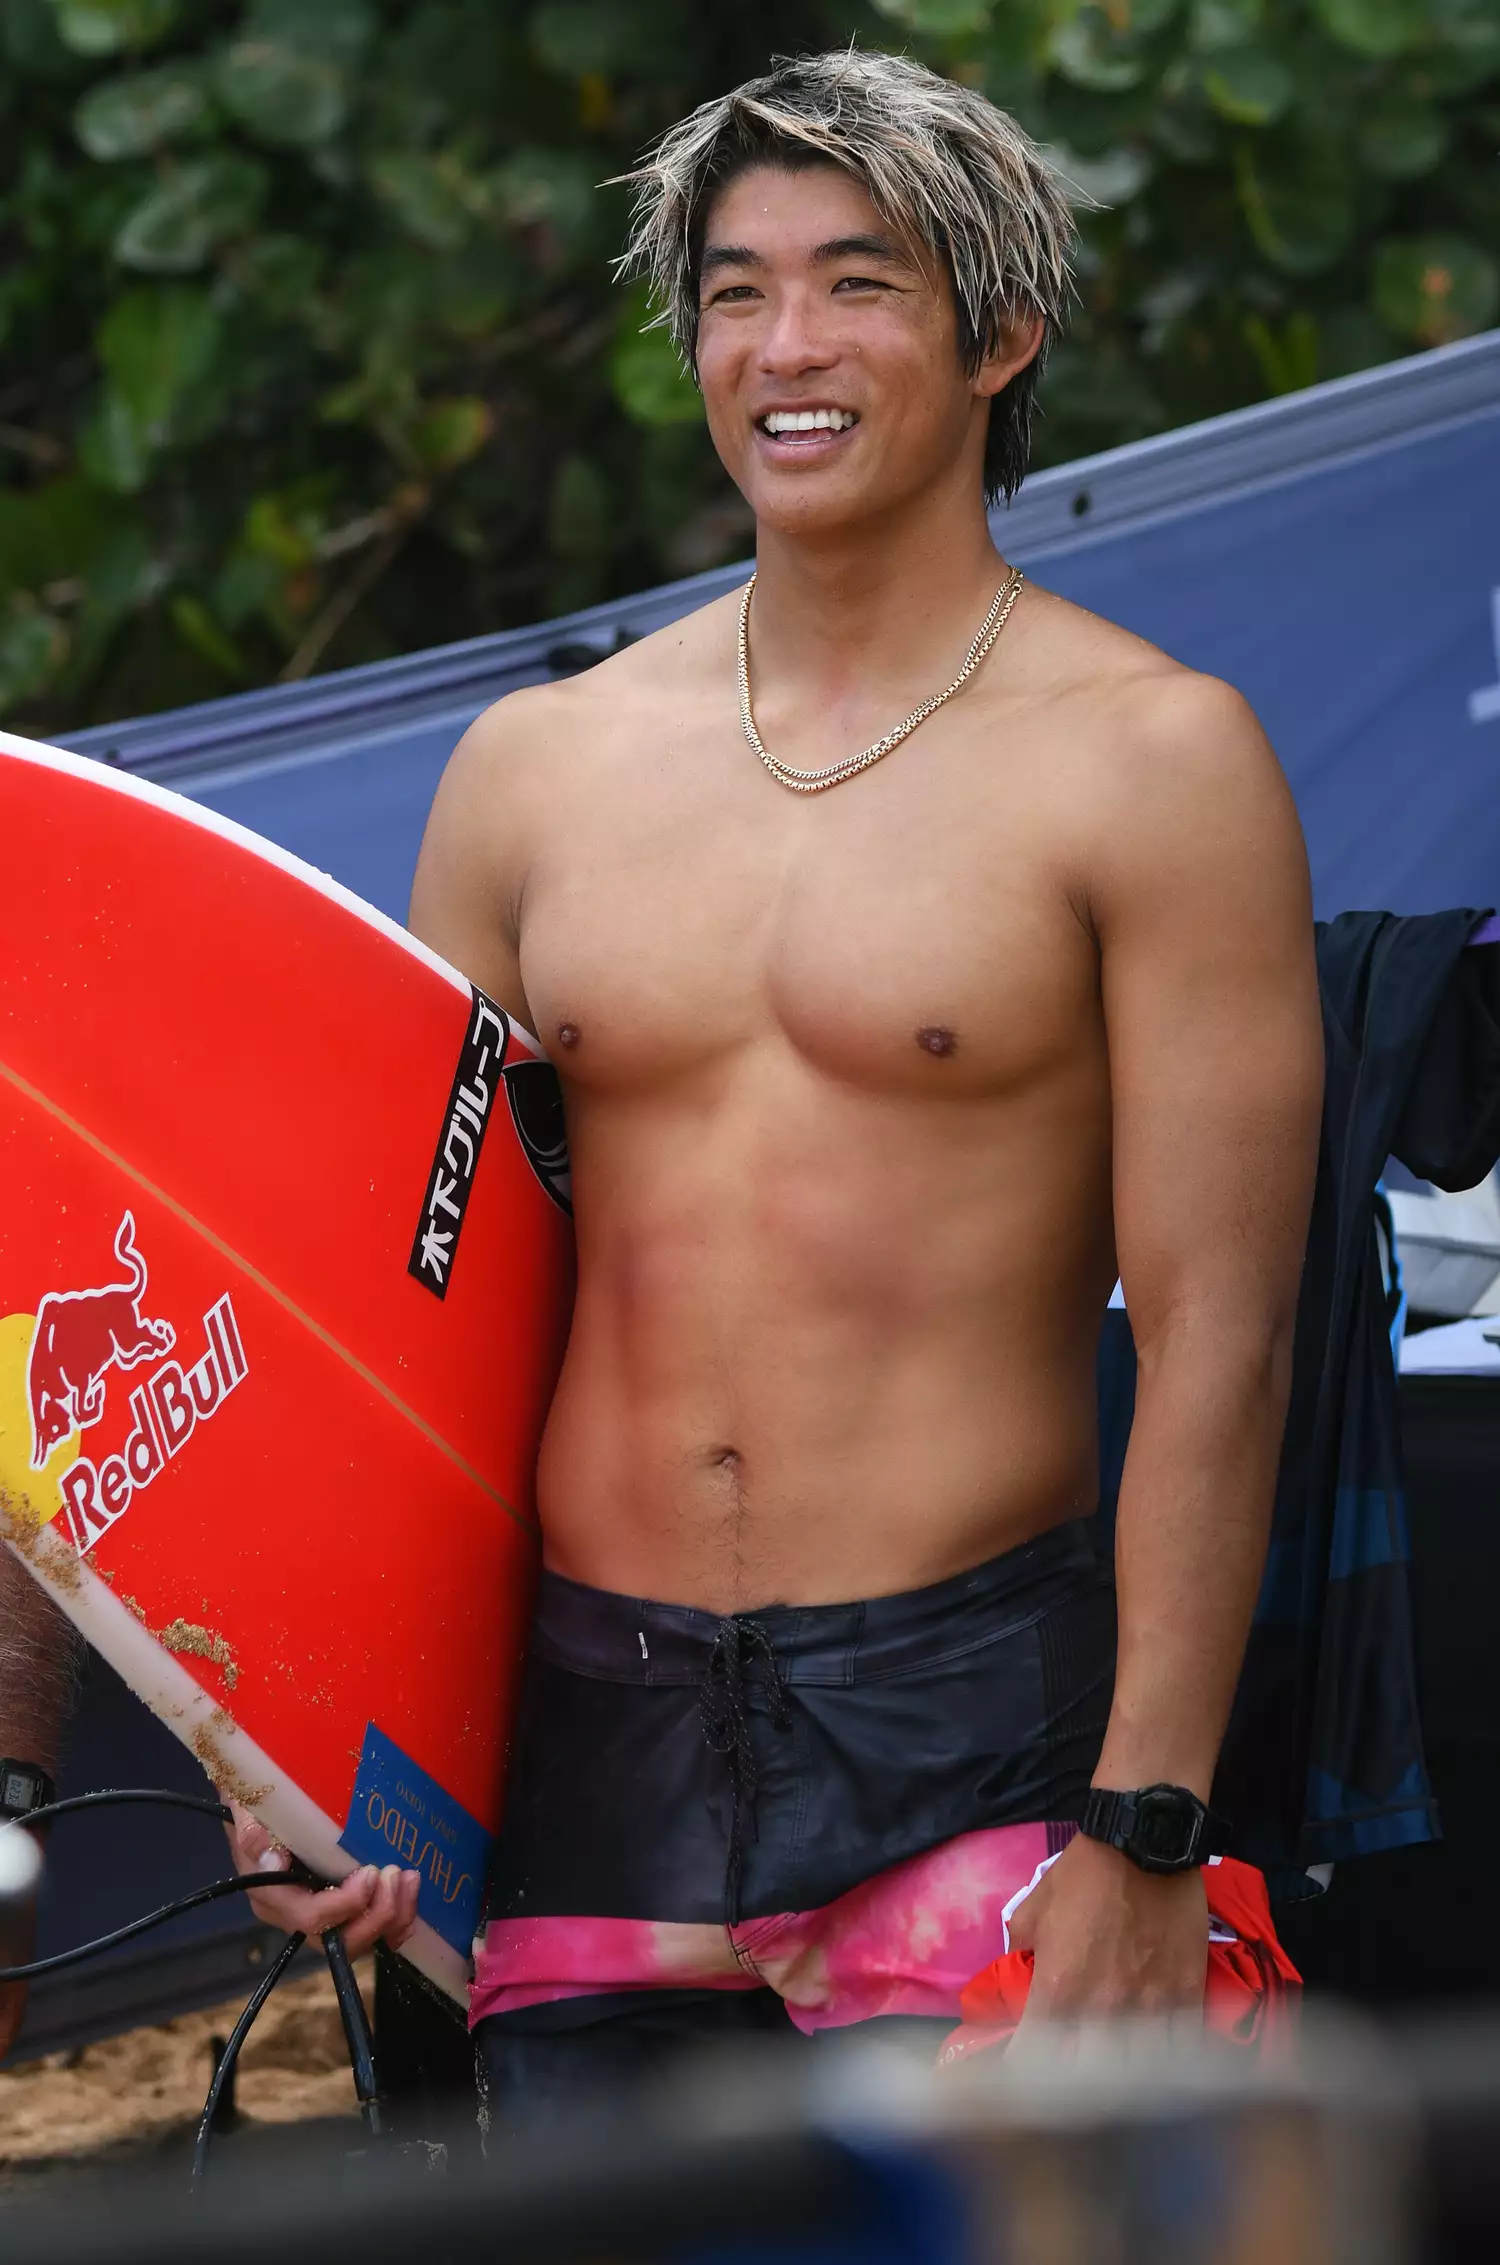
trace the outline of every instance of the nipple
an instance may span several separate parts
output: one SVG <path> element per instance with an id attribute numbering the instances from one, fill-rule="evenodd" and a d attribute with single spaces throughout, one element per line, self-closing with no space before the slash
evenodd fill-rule
<path id="1" fill-rule="evenodd" d="M 956 1052 L 958 1043 L 956 1032 L 944 1026 L 924 1026 L 915 1033 L 916 1043 L 925 1051 L 937 1057 L 947 1057 Z"/>
<path id="2" fill-rule="evenodd" d="M 565 1049 L 571 1049 L 578 1044 L 580 1036 L 579 1028 L 569 1020 L 558 1024 L 557 1033 L 558 1041 Z"/>

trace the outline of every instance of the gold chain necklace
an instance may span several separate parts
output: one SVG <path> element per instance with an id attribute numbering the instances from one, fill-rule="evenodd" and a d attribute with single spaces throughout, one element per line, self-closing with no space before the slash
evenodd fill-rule
<path id="1" fill-rule="evenodd" d="M 767 750 L 756 727 L 751 701 L 748 634 L 749 612 L 756 579 L 753 573 L 745 589 L 739 612 L 738 643 L 738 677 L 741 720 L 746 740 L 776 781 L 793 792 L 814 793 L 831 788 L 878 762 L 963 687 L 985 658 L 1005 626 L 1025 578 L 1019 569 L 1013 569 L 997 594 L 956 678 L 941 692 L 925 699 L 897 726 L 860 753 L 812 772 L 786 765 Z"/>

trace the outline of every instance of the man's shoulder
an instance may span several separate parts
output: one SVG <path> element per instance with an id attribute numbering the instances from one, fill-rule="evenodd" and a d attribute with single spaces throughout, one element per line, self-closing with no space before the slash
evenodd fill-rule
<path id="1" fill-rule="evenodd" d="M 472 761 L 491 770 L 510 771 L 536 757 L 549 761 L 571 749 L 598 747 L 637 726 L 648 728 L 705 690 L 723 691 L 725 651 L 732 654 L 736 592 L 645 636 L 570 678 L 520 689 L 496 702 L 477 719 L 468 736 Z"/>
<path id="2" fill-rule="evenodd" d="M 1082 702 L 1097 701 L 1103 709 L 1151 737 L 1185 728 L 1205 717 L 1253 716 L 1247 702 L 1227 683 L 1180 662 L 1141 635 L 1052 592 L 1038 589 L 1030 672 L 1039 689 Z"/>
<path id="3" fill-rule="evenodd" d="M 1279 763 L 1248 701 L 1230 683 L 1183 665 L 1140 636 L 1041 591 L 1025 673 L 1028 709 L 1037 719 L 1036 754 L 1064 862 L 1095 922 L 1105 904 L 1146 904 L 1166 893 L 1185 899 L 1236 887 L 1244 873 L 1259 866 L 1264 887 L 1299 903 L 1307 866 L 1295 806 Z"/>
<path id="4" fill-rule="evenodd" d="M 1101 787 L 1109 785 L 1131 803 L 1168 797 L 1194 802 L 1204 795 L 1280 782 L 1280 769 L 1250 702 L 1228 682 L 1183 664 L 1141 636 L 1050 593 L 1043 592 L 1029 669 L 1037 695 L 1074 729 L 1074 744 Z"/>
<path id="5" fill-rule="evenodd" d="M 1045 739 L 1060 782 L 1051 802 L 1077 893 L 1094 933 L 1114 936 L 1179 920 L 1211 924 L 1218 908 L 1231 904 L 1264 933 L 1301 935 L 1308 917 L 1307 859 L 1295 805 L 1279 763 L 1248 701 L 1230 683 L 1185 666 L 1134 634 L 1058 600 L 1051 600 L 1034 656 L 1039 708 L 1053 717 Z"/>

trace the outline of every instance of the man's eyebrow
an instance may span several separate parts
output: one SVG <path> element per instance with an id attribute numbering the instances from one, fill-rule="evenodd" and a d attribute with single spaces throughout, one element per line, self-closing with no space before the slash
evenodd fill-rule
<path id="1" fill-rule="evenodd" d="M 730 244 L 714 244 L 705 247 L 700 264 L 700 276 L 705 277 L 717 270 L 729 267 L 763 268 L 765 263 L 761 256 L 750 247 Z"/>
<path id="2" fill-rule="evenodd" d="M 906 267 L 912 266 L 911 257 L 894 238 L 874 232 L 853 234 L 825 241 L 814 248 L 810 258 L 814 264 L 826 264 L 850 258 L 872 259 Z"/>

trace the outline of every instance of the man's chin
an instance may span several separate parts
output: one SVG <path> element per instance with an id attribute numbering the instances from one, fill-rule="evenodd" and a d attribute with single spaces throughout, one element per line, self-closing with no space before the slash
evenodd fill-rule
<path id="1" fill-rule="evenodd" d="M 830 475 L 811 474 L 793 479 L 761 479 L 750 484 L 746 496 L 760 533 L 811 541 L 831 538 L 862 525 L 878 512 L 878 500 L 865 493 L 861 484 Z"/>

